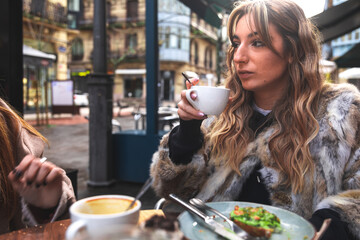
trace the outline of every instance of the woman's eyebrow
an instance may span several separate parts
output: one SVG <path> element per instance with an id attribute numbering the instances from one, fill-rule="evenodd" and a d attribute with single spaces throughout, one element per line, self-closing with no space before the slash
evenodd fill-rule
<path id="1" fill-rule="evenodd" d="M 249 33 L 247 36 L 248 39 L 250 39 L 258 35 L 258 33 L 256 32 L 251 32 L 253 33 Z M 233 35 L 232 40 L 240 40 L 240 39 L 237 35 Z"/>

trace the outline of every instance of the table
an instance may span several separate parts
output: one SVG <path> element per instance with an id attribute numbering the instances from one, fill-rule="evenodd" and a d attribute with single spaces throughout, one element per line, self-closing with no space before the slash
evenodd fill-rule
<path id="1" fill-rule="evenodd" d="M 24 240 L 65 240 L 65 234 L 66 230 L 71 223 L 71 219 L 65 219 L 67 220 L 62 220 L 46 224 L 40 225 L 30 228 L 23 229 L 0 235 L 0 240 L 15 240 L 19 239 Z M 164 215 L 163 210 L 141 210 L 139 216 L 139 224 L 144 221 L 155 215 Z"/>

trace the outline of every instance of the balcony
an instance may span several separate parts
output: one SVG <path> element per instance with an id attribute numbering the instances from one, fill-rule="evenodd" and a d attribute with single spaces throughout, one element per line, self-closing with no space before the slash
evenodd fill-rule
<path id="1" fill-rule="evenodd" d="M 50 23 L 54 23 L 64 27 L 68 26 L 67 25 L 67 8 L 64 6 L 58 3 L 53 3 L 47 0 L 23 0 L 23 16 L 32 19 L 46 20 Z"/>

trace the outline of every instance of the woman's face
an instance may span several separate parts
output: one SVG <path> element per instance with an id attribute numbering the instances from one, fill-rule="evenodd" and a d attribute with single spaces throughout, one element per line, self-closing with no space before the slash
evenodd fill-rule
<path id="1" fill-rule="evenodd" d="M 255 25 L 250 25 L 251 22 L 248 15 L 244 15 L 237 24 L 236 29 L 232 38 L 235 49 L 233 58 L 233 62 L 235 67 L 237 76 L 240 78 L 243 88 L 249 91 L 254 91 L 255 97 L 258 95 L 270 95 L 280 97 L 286 86 L 289 78 L 288 75 L 287 66 L 289 62 L 289 58 L 284 53 L 284 45 L 283 40 L 274 25 L 270 24 L 269 27 L 269 31 L 274 49 L 280 54 L 278 56 L 261 41 L 256 31 Z"/>

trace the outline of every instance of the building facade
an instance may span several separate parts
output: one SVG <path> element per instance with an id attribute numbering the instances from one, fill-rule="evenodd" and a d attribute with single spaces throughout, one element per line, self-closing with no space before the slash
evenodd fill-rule
<path id="1" fill-rule="evenodd" d="M 191 12 L 192 11 L 178 0 L 158 0 L 158 30 L 160 70 L 158 84 L 159 103 L 166 105 L 172 105 L 180 99 L 180 94 L 185 85 L 181 72 L 188 70 L 197 72 L 202 80 L 203 84 L 209 83 L 213 85 L 217 82 L 216 75 L 216 59 L 217 29 L 211 26 Z M 145 0 L 107 0 L 107 55 L 108 73 L 114 75 L 114 101 L 133 100 L 143 103 L 146 96 L 145 35 Z M 81 15 L 78 25 L 80 34 L 73 39 L 71 50 L 69 54 L 69 64 L 70 74 L 75 83 L 75 87 L 86 92 L 86 76 L 92 72 L 93 28 L 93 0 L 83 0 L 80 7 Z"/>
<path id="2" fill-rule="evenodd" d="M 24 48 L 23 65 L 24 106 L 25 110 L 41 107 L 46 104 L 51 105 L 51 93 L 50 82 L 54 80 L 65 80 L 69 79 L 68 64 L 68 59 L 67 55 L 71 45 L 72 38 L 78 34 L 78 30 L 69 29 L 67 16 L 68 10 L 68 2 L 72 7 L 75 0 L 23 0 L 23 40 Z"/>

